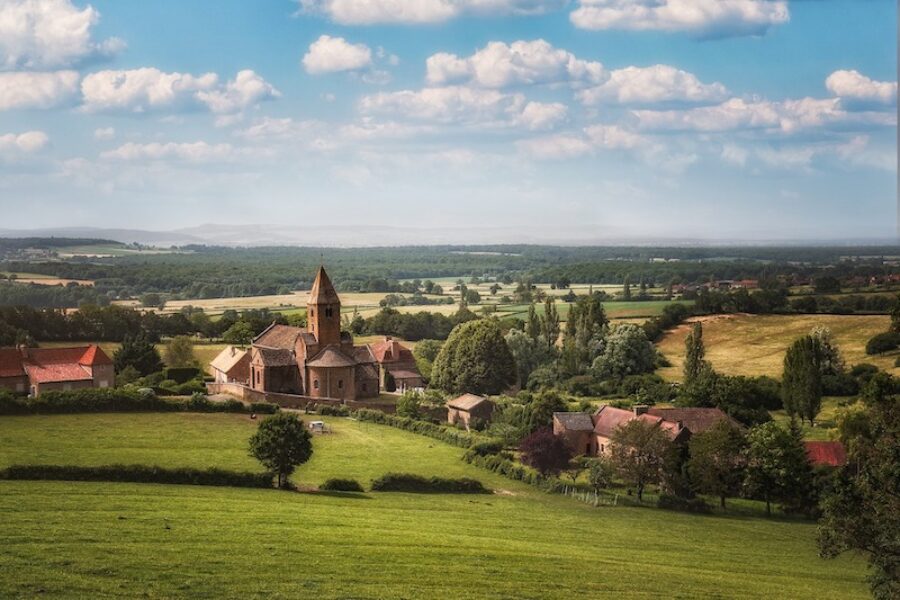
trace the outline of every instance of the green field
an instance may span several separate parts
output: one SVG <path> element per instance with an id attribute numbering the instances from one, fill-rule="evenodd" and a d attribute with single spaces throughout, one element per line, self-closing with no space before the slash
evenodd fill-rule
<path id="1" fill-rule="evenodd" d="M 719 315 L 699 318 L 703 323 L 703 337 L 707 358 L 715 369 L 725 374 L 754 376 L 765 375 L 780 378 L 783 370 L 783 357 L 790 344 L 799 337 L 807 335 L 815 325 L 830 328 L 848 366 L 866 361 L 896 375 L 900 370 L 893 366 L 898 354 L 889 354 L 882 356 L 866 356 L 865 351 L 866 342 L 877 333 L 888 330 L 890 317 L 886 315 L 738 315 Z M 693 326 L 689 322 L 665 334 L 657 346 L 673 366 L 657 370 L 665 378 L 676 381 L 681 379 L 685 347 L 683 342 Z"/>
<path id="2" fill-rule="evenodd" d="M 462 450 L 430 439 L 382 426 L 330 418 L 334 433 L 314 437 L 314 460 L 299 469 L 295 481 L 313 485 L 332 475 L 354 477 L 364 482 L 389 470 L 477 478 L 499 492 L 489 496 L 371 493 L 355 496 L 181 486 L 52 482 L 0 482 L 0 597 L 66 596 L 71 597 L 147 596 L 152 597 L 482 598 L 616 597 L 621 598 L 867 598 L 863 561 L 850 557 L 825 562 L 816 556 L 812 523 L 731 516 L 702 517 L 646 508 L 607 507 L 595 508 L 498 477 L 459 461 Z M 244 450 L 255 425 L 246 415 L 117 414 L 4 417 L 0 422 L 0 464 L 25 461 L 82 464 L 137 462 L 175 466 L 220 466 L 238 469 L 257 469 Z"/>

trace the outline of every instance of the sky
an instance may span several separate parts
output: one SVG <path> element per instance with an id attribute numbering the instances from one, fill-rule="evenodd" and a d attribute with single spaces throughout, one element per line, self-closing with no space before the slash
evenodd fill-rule
<path id="1" fill-rule="evenodd" d="M 222 0 L 160 0 L 148 2 L 57 0 L 0 0 L 0 228 L 87 226 L 167 230 L 210 224 L 273 224 L 304 227 L 500 228 L 553 231 L 560 239 L 573 229 L 596 231 L 598 239 L 707 239 L 788 240 L 892 237 L 897 225 L 897 4 L 892 0 Z"/>

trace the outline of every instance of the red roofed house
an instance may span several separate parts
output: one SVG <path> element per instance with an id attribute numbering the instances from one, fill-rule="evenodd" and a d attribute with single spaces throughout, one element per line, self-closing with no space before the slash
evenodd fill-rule
<path id="1" fill-rule="evenodd" d="M 96 345 L 67 348 L 0 348 L 0 387 L 19 393 L 27 393 L 35 397 L 44 391 L 77 389 L 96 387 L 101 388 L 112 387 L 115 383 L 115 374 L 112 360 Z"/>
<path id="2" fill-rule="evenodd" d="M 847 457 L 845 448 L 839 441 L 806 441 L 804 444 L 808 459 L 813 467 L 840 467 L 847 464 Z"/>
<path id="3" fill-rule="evenodd" d="M 378 363 L 368 346 L 354 346 L 352 336 L 341 330 L 340 300 L 324 268 L 320 267 L 311 290 L 307 306 L 307 328 L 273 324 L 253 340 L 250 353 L 250 388 L 259 391 L 305 395 L 316 398 L 354 399 L 377 397 L 380 392 Z"/>
<path id="4" fill-rule="evenodd" d="M 611 440 L 616 429 L 633 420 L 639 420 L 648 424 L 660 427 L 672 441 L 680 443 L 686 442 L 692 434 L 702 432 L 721 420 L 733 421 L 723 412 L 715 408 L 652 409 L 645 406 L 636 406 L 631 410 L 621 409 L 606 405 L 599 408 L 594 414 L 582 413 L 553 413 L 553 433 L 565 439 L 575 454 L 600 455 L 609 453 Z"/>
<path id="5" fill-rule="evenodd" d="M 412 351 L 387 335 L 383 341 L 368 345 L 381 368 L 382 376 L 382 387 L 386 387 L 384 383 L 384 377 L 389 373 L 393 376 L 397 390 L 402 391 L 409 389 L 420 388 L 424 387 L 424 381 L 417 367 Z"/>

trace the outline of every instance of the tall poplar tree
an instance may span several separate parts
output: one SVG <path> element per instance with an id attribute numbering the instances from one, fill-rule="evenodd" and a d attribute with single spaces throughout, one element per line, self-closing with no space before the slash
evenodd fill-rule
<path id="1" fill-rule="evenodd" d="M 798 415 L 801 420 L 806 419 L 812 425 L 821 408 L 822 386 L 821 364 L 822 360 L 822 350 L 819 340 L 812 336 L 807 335 L 795 341 L 789 348 L 784 359 L 784 368 L 782 382 L 782 396 L 785 410 L 792 418 Z"/>
<path id="2" fill-rule="evenodd" d="M 685 344 L 686 349 L 684 367 L 684 385 L 689 386 L 695 383 L 707 367 L 707 363 L 704 359 L 705 355 L 705 347 L 702 338 L 702 325 L 699 321 L 693 324 L 692 332 L 686 337 Z"/>

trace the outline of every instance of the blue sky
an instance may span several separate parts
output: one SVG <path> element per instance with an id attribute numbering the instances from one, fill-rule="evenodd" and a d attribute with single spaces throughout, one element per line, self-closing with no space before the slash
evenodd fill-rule
<path id="1" fill-rule="evenodd" d="M 567 228 L 594 227 L 598 238 L 803 239 L 888 237 L 895 233 L 897 185 L 897 6 L 892 0 L 331 0 L 96 2 L 71 0 L 0 0 L 0 199 L 6 228 L 80 225 L 170 229 L 207 223 L 309 225 L 548 228 L 565 237 Z"/>

